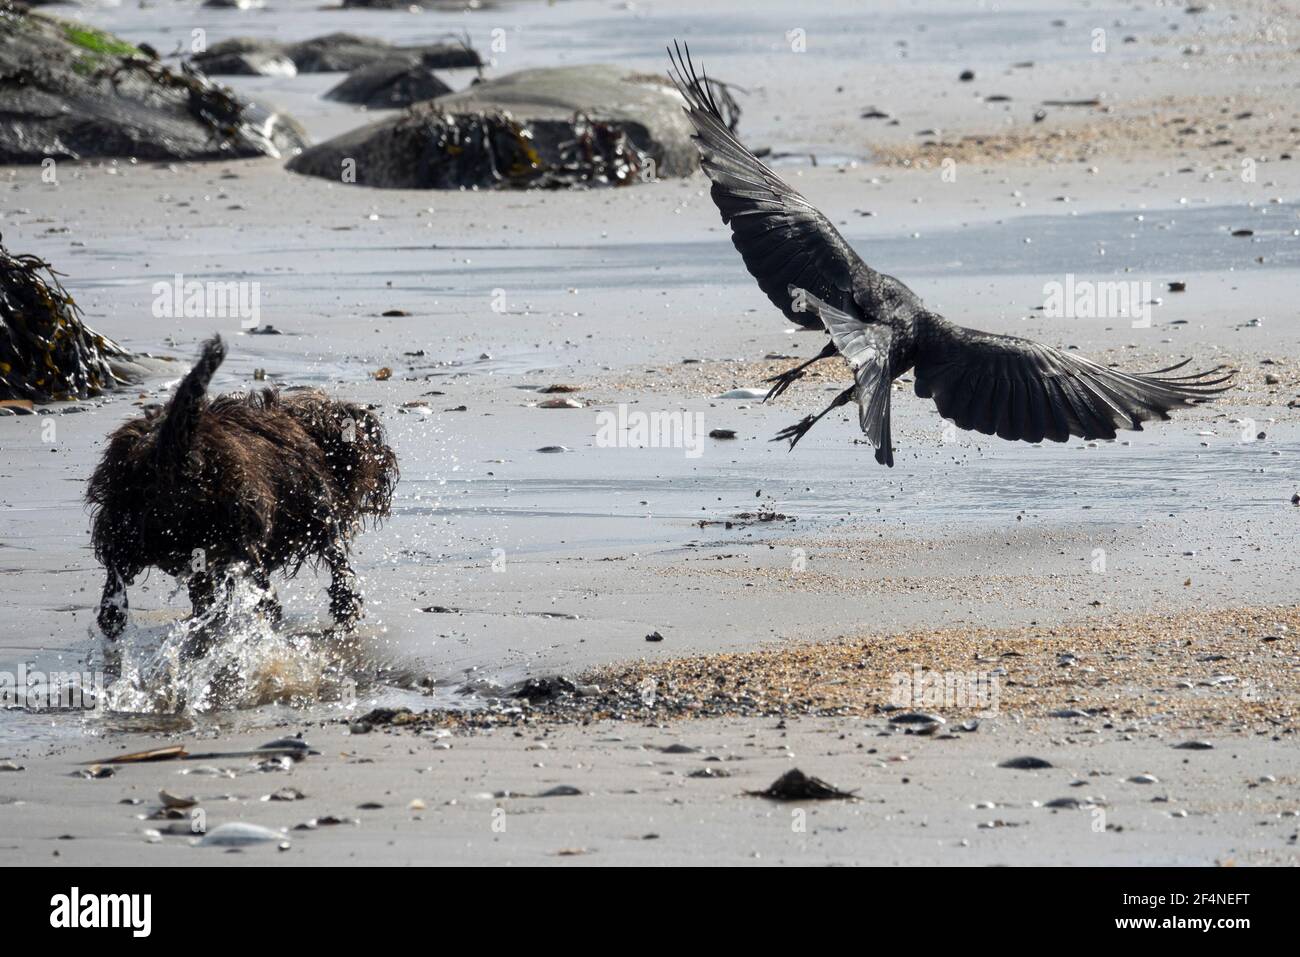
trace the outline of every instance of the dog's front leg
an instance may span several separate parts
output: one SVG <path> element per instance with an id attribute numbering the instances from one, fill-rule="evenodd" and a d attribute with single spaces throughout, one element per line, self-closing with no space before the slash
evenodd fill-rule
<path id="1" fill-rule="evenodd" d="M 270 579 L 270 573 L 265 567 L 258 565 L 252 570 L 252 577 L 255 583 L 263 593 L 257 604 L 257 608 L 272 626 L 278 626 L 282 623 L 283 613 L 282 608 Z"/>
<path id="2" fill-rule="evenodd" d="M 338 627 L 348 629 L 352 628 L 360 616 L 362 601 L 361 596 L 356 587 L 356 577 L 348 562 L 346 552 L 342 546 L 336 545 L 327 550 L 325 558 L 330 569 L 332 581 L 329 589 L 331 613 Z"/>
<path id="3" fill-rule="evenodd" d="M 114 567 L 109 566 L 97 617 L 98 623 L 105 636 L 110 640 L 117 640 L 126 626 L 128 605 L 127 590 L 127 581 L 120 571 Z"/>

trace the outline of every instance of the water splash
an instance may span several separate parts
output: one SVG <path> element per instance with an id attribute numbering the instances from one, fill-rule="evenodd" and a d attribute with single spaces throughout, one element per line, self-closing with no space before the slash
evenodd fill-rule
<path id="1" fill-rule="evenodd" d="M 328 702 L 347 708 L 355 704 L 362 667 L 361 637 L 288 622 L 278 623 L 266 612 L 268 593 L 236 570 L 222 582 L 226 600 L 201 614 L 160 625 L 134 624 L 105 650 L 107 669 L 118 676 L 104 688 L 104 701 L 96 713 L 111 726 L 126 721 L 138 729 L 141 720 L 157 719 L 159 724 L 172 727 L 221 713 L 281 705 L 297 708 Z"/>

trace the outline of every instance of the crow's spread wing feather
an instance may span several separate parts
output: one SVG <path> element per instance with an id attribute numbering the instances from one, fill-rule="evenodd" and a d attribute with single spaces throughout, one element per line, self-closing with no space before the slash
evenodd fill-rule
<path id="1" fill-rule="evenodd" d="M 1231 387 L 1219 385 L 1233 376 L 1222 366 L 1191 375 L 1169 376 L 1187 362 L 1149 373 L 1132 374 L 1105 367 L 1091 360 L 1018 337 L 990 334 L 957 326 L 936 317 L 927 317 L 916 351 L 915 388 L 917 396 L 933 398 L 940 414 L 961 428 L 1012 440 L 1065 442 L 1071 435 L 1089 439 L 1114 439 L 1117 429 L 1141 430 L 1143 421 L 1169 418 L 1168 410 L 1205 401 Z"/>
<path id="2" fill-rule="evenodd" d="M 889 362 L 894 331 L 888 326 L 864 323 L 859 319 L 822 301 L 805 290 L 791 286 L 788 292 L 795 304 L 802 305 L 820 318 L 840 354 L 847 360 L 854 373 L 860 427 L 876 450 L 876 461 L 893 467 L 892 442 L 890 423 L 892 373 Z"/>
<path id="3" fill-rule="evenodd" d="M 731 226 L 734 242 L 748 269 L 771 301 L 792 321 L 809 328 L 821 328 L 819 320 L 794 308 L 788 290 L 791 285 L 805 290 L 829 305 L 848 312 L 859 311 L 868 319 L 882 318 L 878 311 L 905 305 L 919 307 L 919 300 L 902 283 L 867 267 L 825 216 L 742 145 L 726 123 L 703 75 L 696 73 L 688 51 L 669 51 L 674 67 L 671 77 L 687 103 L 686 111 L 695 128 L 702 168 L 712 181 L 711 195 L 725 223 Z"/>

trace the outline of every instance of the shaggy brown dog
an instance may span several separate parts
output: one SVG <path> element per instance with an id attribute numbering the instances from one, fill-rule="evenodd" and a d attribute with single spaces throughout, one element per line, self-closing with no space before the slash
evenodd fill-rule
<path id="1" fill-rule="evenodd" d="M 330 608 L 339 626 L 351 627 L 360 614 L 361 601 L 348 560 L 350 541 L 368 517 L 374 522 L 388 514 L 398 474 L 396 458 L 375 415 L 357 405 L 335 401 L 315 390 L 265 391 L 207 399 L 205 390 L 226 353 L 219 336 L 206 342 L 198 362 L 178 386 L 170 404 L 124 424 L 111 435 L 104 456 L 88 484 L 87 499 L 93 509 L 93 547 L 107 574 L 97 620 L 108 638 L 116 638 L 126 625 L 127 587 L 145 569 L 153 566 L 186 581 L 196 616 L 215 603 L 219 584 L 241 564 L 267 593 L 266 611 L 278 617 L 278 607 L 270 592 L 270 572 L 283 568 L 290 578 L 307 562 L 326 565 L 331 573 Z"/>

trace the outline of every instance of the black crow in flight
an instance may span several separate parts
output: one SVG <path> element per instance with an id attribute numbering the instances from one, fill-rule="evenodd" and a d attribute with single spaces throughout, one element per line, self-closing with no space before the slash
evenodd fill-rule
<path id="1" fill-rule="evenodd" d="M 890 427 L 891 382 L 913 368 L 917 396 L 933 399 L 940 414 L 960 428 L 1012 440 L 1114 439 L 1117 428 L 1141 430 L 1143 420 L 1169 418 L 1168 410 L 1205 400 L 1225 390 L 1233 371 L 1212 379 L 1224 366 L 1191 375 L 1169 375 L 1191 360 L 1149 373 L 1125 373 L 1023 338 L 986 333 L 954 325 L 930 310 L 901 281 L 873 270 L 851 249 L 828 219 L 740 143 L 720 113 L 705 76 L 696 74 L 688 50 L 669 50 L 673 68 L 671 77 L 685 99 L 703 169 L 712 181 L 711 195 L 747 267 L 769 299 L 794 323 L 827 331 L 831 339 L 816 357 L 774 378 L 767 400 L 777 397 L 816 362 L 839 354 L 850 364 L 856 380 L 824 410 L 781 431 L 776 438 L 789 440 L 791 449 L 822 416 L 857 399 L 860 424 L 881 464 L 893 466 Z"/>

